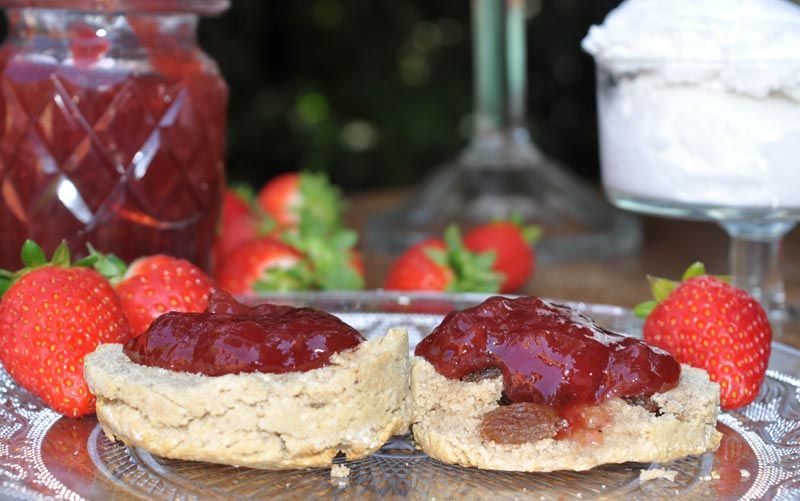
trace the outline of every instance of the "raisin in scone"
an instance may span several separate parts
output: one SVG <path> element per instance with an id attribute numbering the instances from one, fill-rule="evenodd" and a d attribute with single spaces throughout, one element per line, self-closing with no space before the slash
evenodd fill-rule
<path id="1" fill-rule="evenodd" d="M 407 430 L 410 417 L 408 343 L 405 330 L 393 329 L 383 336 L 368 340 L 331 315 L 314 310 L 262 305 L 251 310 L 217 294 L 213 296 L 207 314 L 166 314 L 155 321 L 147 333 L 125 345 L 102 345 L 85 359 L 85 379 L 97 399 L 97 417 L 106 435 L 160 456 L 268 469 L 284 469 L 329 465 L 333 457 L 341 451 L 349 460 L 362 457 L 380 448 L 390 436 Z"/>
<path id="2" fill-rule="evenodd" d="M 481 305 L 451 315 L 417 346 L 411 374 L 412 428 L 415 440 L 427 454 L 442 461 L 486 469 L 526 471 L 583 470 L 607 463 L 636 462 L 662 462 L 717 449 L 721 435 L 715 428 L 719 404 L 719 388 L 704 371 L 677 363 L 671 356 L 640 341 L 604 330 L 577 311 L 536 298 L 491 298 Z"/>

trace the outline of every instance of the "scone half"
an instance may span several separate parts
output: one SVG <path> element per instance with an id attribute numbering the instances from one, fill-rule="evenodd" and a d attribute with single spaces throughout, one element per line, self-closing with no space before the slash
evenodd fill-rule
<path id="1" fill-rule="evenodd" d="M 408 342 L 405 329 L 392 329 L 385 335 L 365 341 L 355 348 L 332 356 L 329 365 L 309 371 L 280 374 L 252 373 L 212 377 L 134 364 L 117 344 L 102 345 L 85 359 L 84 377 L 97 399 L 97 417 L 107 436 L 163 457 L 211 462 L 267 469 L 286 469 L 328 465 L 337 453 L 342 452 L 350 459 L 360 458 L 378 449 L 390 436 L 406 431 L 410 417 Z"/>
<path id="2" fill-rule="evenodd" d="M 535 472 L 563 470 L 586 470 L 602 464 L 629 462 L 664 462 L 717 449 L 722 435 L 715 429 L 720 396 L 718 385 L 710 381 L 705 371 L 683 365 L 679 385 L 672 390 L 651 396 L 659 408 L 658 415 L 642 406 L 630 404 L 620 398 L 612 398 L 601 404 L 603 414 L 610 418 L 600 429 L 599 440 L 590 444 L 578 434 L 560 440 L 546 439 L 520 444 L 500 444 L 481 438 L 480 427 L 484 415 L 499 406 L 503 388 L 502 377 L 473 382 L 449 379 L 439 374 L 431 364 L 424 359 L 416 357 L 412 361 L 411 389 L 413 404 L 413 434 L 417 443 L 430 456 L 445 462 L 484 469 Z"/>

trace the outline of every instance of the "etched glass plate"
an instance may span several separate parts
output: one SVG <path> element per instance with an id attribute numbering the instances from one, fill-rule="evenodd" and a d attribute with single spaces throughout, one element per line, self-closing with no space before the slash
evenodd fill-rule
<path id="1" fill-rule="evenodd" d="M 722 445 L 716 453 L 690 457 L 660 465 L 631 463 L 599 467 L 585 472 L 524 473 L 485 471 L 444 464 L 416 450 L 410 436 L 395 437 L 378 452 L 359 461 L 335 460 L 351 469 L 346 479 L 332 478 L 328 468 L 273 472 L 160 458 L 106 439 L 94 418 L 66 419 L 44 407 L 37 399 L 21 389 L 0 369 L 0 496 L 15 499 L 256 499 L 260 498 L 303 499 L 325 497 L 344 499 L 533 499 L 613 498 L 750 499 L 760 498 L 797 499 L 800 495 L 800 378 L 800 351 L 775 343 L 770 363 L 770 370 L 756 402 L 744 408 L 720 415 L 719 428 L 723 433 Z M 322 293 L 269 296 L 269 301 L 316 306 L 334 312 L 370 337 L 385 332 L 389 326 L 407 326 L 412 346 L 435 326 L 446 312 L 482 301 L 482 295 L 399 294 L 375 291 L 359 293 Z M 613 306 L 565 302 L 595 318 L 608 328 L 637 335 L 641 325 L 626 309 Z M 640 482 L 641 471 L 660 467 L 677 473 L 673 482 L 662 478 Z"/>

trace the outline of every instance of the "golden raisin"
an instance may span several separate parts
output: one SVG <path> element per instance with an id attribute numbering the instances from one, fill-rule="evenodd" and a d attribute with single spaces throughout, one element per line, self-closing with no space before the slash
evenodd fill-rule
<path id="1" fill-rule="evenodd" d="M 562 419 L 554 409 L 546 405 L 526 402 L 521 402 L 499 407 L 486 413 L 483 417 L 480 427 L 480 434 L 482 439 L 501 444 L 522 444 L 537 441 L 548 438 L 554 438 L 561 427 Z"/>

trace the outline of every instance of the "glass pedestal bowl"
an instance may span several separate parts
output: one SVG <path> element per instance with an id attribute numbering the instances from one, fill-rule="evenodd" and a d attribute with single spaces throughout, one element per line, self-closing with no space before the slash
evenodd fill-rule
<path id="1" fill-rule="evenodd" d="M 602 174 L 605 193 L 616 206 L 636 212 L 668 217 L 719 222 L 731 236 L 730 269 L 734 282 L 758 298 L 775 319 L 784 317 L 787 310 L 781 272 L 782 237 L 800 220 L 800 169 L 797 164 L 800 153 L 800 62 L 776 61 L 666 61 L 598 60 L 597 88 Z M 702 259 L 703 243 L 697 242 L 697 257 Z"/>

